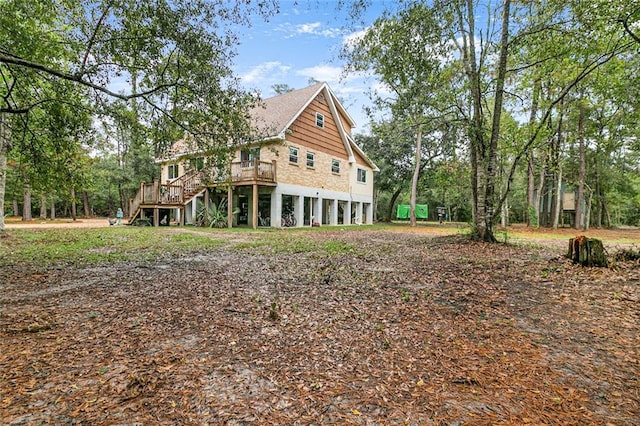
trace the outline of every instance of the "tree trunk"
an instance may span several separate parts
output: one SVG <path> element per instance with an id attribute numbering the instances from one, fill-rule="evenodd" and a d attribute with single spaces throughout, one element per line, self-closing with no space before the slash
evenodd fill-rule
<path id="1" fill-rule="evenodd" d="M 82 193 L 83 209 L 85 218 L 86 217 L 91 217 L 89 199 L 88 192 L 85 190 L 83 190 Z M 374 201 L 374 209 L 375 207 L 375 199 Z M 375 214 L 375 209 L 374 212 Z"/>
<path id="2" fill-rule="evenodd" d="M 71 198 L 71 216 L 73 221 L 76 221 L 77 215 L 76 197 L 75 188 L 72 187 L 70 196 Z"/>
<path id="3" fill-rule="evenodd" d="M 9 149 L 11 140 L 9 127 L 5 122 L 6 118 L 6 114 L 0 113 L 0 234 L 4 233 L 5 225 L 4 217 L 5 215 L 5 209 L 4 205 L 6 185 L 7 161 L 7 156 Z"/>
<path id="4" fill-rule="evenodd" d="M 19 205 L 18 200 L 14 198 L 12 201 L 12 206 L 13 216 L 21 216 L 20 213 Z"/>
<path id="5" fill-rule="evenodd" d="M 31 188 L 29 184 L 25 182 L 23 189 L 23 204 L 22 221 L 30 221 L 34 218 L 32 217 L 31 196 Z"/>
<path id="6" fill-rule="evenodd" d="M 501 226 L 504 228 L 508 226 L 509 226 L 509 207 L 508 198 L 503 204 L 501 211 Z"/>
<path id="7" fill-rule="evenodd" d="M 529 227 L 538 225 L 538 218 L 537 214 L 534 219 L 532 216 L 536 210 L 534 193 L 535 187 L 535 157 L 532 149 L 527 156 L 528 161 L 527 164 L 527 210 L 526 214 L 527 218 L 527 226 Z M 529 121 L 529 125 L 532 133 L 536 120 L 540 90 L 540 80 L 536 79 L 533 88 L 533 96 Z"/>
<path id="8" fill-rule="evenodd" d="M 555 198 L 555 203 L 553 215 L 553 229 L 558 229 L 559 220 L 562 209 L 562 186 L 563 174 L 562 167 L 560 164 L 559 166 Z"/>
<path id="9" fill-rule="evenodd" d="M 575 263 L 584 266 L 607 266 L 606 252 L 601 240 L 588 238 L 584 236 L 578 236 L 578 237 L 570 239 L 567 257 L 571 259 Z"/>
<path id="10" fill-rule="evenodd" d="M 500 130 L 501 116 L 503 107 L 504 87 L 506 78 L 509 37 L 510 4 L 512 0 L 504 0 L 503 5 L 502 26 L 501 30 L 500 51 L 498 62 L 493 112 L 493 116 L 487 168 L 487 193 L 486 197 L 487 211 L 487 235 L 482 238 L 483 241 L 496 241 L 493 235 L 493 225 L 495 216 L 501 209 L 501 202 L 494 206 L 495 191 L 497 168 L 497 159 L 498 143 L 500 135 Z"/>
<path id="11" fill-rule="evenodd" d="M 590 220 L 592 204 L 593 196 L 593 191 L 590 191 L 589 197 L 588 199 L 586 211 L 585 216 L 585 225 L 583 229 L 588 230 L 590 226 Z"/>
<path id="12" fill-rule="evenodd" d="M 39 214 L 40 219 L 41 219 L 45 220 L 47 216 L 47 201 L 46 194 L 43 192 L 40 197 L 40 216 Z"/>
<path id="13" fill-rule="evenodd" d="M 55 220 L 56 216 L 55 198 L 55 194 L 52 194 L 51 198 L 50 209 L 50 216 L 51 220 Z"/>
<path id="14" fill-rule="evenodd" d="M 410 225 L 413 227 L 417 226 L 416 215 L 416 211 L 417 188 L 419 177 L 420 171 L 422 136 L 422 126 L 418 125 L 416 137 L 415 167 L 412 179 L 411 191 L 410 204 Z"/>
<path id="15" fill-rule="evenodd" d="M 540 172 L 539 181 L 537 189 L 537 195 L 534 200 L 535 227 L 538 228 L 541 224 L 541 219 L 540 214 L 543 198 L 542 193 L 544 189 L 546 176 L 546 172 L 548 165 L 548 157 L 546 154 L 541 165 Z"/>
<path id="16" fill-rule="evenodd" d="M 386 222 L 390 223 L 392 220 L 393 213 L 393 209 L 394 205 L 402 190 L 401 186 L 393 193 L 389 203 L 387 211 Z"/>
<path id="17" fill-rule="evenodd" d="M 584 129 L 585 111 L 582 95 L 579 104 L 578 131 L 579 153 L 579 173 L 577 193 L 575 204 L 575 229 L 583 229 L 585 224 L 583 215 L 584 190 L 586 175 L 586 153 Z"/>

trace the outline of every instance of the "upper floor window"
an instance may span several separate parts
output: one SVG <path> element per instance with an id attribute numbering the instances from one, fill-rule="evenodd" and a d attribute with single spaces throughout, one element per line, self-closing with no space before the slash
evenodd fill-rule
<path id="1" fill-rule="evenodd" d="M 340 173 L 340 161 L 335 159 L 332 160 L 331 169 L 332 173 Z"/>
<path id="2" fill-rule="evenodd" d="M 324 127 L 324 115 L 316 112 L 316 126 L 322 128 Z"/>
<path id="3" fill-rule="evenodd" d="M 366 183 L 366 170 L 358 168 L 357 171 L 357 181 L 360 183 Z"/>
<path id="4" fill-rule="evenodd" d="M 298 161 L 299 149 L 295 147 L 289 147 L 289 162 L 298 164 Z"/>
<path id="5" fill-rule="evenodd" d="M 307 152 L 306 159 L 306 163 L 307 167 L 312 168 L 315 166 L 315 154 L 312 152 Z"/>
<path id="6" fill-rule="evenodd" d="M 168 166 L 168 179 L 174 179 L 178 177 L 178 164 L 172 164 Z"/>

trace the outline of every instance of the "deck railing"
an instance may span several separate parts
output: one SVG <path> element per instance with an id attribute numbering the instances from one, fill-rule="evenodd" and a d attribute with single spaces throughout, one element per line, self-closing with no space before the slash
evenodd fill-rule
<path id="1" fill-rule="evenodd" d="M 275 161 L 271 162 L 255 160 L 250 161 L 232 162 L 231 165 L 231 178 L 233 182 L 252 181 L 257 181 L 276 182 L 276 172 Z"/>
<path id="2" fill-rule="evenodd" d="M 129 212 L 131 216 L 135 215 L 141 205 L 162 204 L 183 204 L 204 187 L 206 182 L 219 183 L 226 181 L 225 175 L 216 171 L 206 175 L 194 169 L 190 169 L 181 176 L 164 185 L 158 182 L 146 183 L 141 183 L 139 191 L 134 198 L 130 199 Z M 255 160 L 231 163 L 231 181 L 235 183 L 250 182 L 276 182 L 276 161 L 271 162 Z"/>

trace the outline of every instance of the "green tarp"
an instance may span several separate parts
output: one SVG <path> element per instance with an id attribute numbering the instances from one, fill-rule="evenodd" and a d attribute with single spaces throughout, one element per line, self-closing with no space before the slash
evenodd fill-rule
<path id="1" fill-rule="evenodd" d="M 410 215 L 410 205 L 405 205 L 401 204 L 397 206 L 397 219 L 409 219 Z M 426 205 L 416 204 L 416 219 L 428 219 L 428 206 Z"/>

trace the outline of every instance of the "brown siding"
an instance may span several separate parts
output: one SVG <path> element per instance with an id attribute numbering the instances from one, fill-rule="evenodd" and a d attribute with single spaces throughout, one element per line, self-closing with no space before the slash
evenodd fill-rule
<path id="1" fill-rule="evenodd" d="M 349 121 L 345 115 L 342 112 L 338 111 L 338 114 L 342 123 L 346 133 L 350 135 L 351 135 L 351 127 L 348 125 Z"/>
<path id="2" fill-rule="evenodd" d="M 290 127 L 292 133 L 286 136 L 291 145 L 297 145 L 309 148 L 313 150 L 326 153 L 340 159 L 347 159 L 348 157 L 336 123 L 326 102 L 321 103 L 316 99 L 303 111 Z M 320 128 L 316 126 L 315 115 L 316 111 L 324 115 L 324 127 Z"/>

